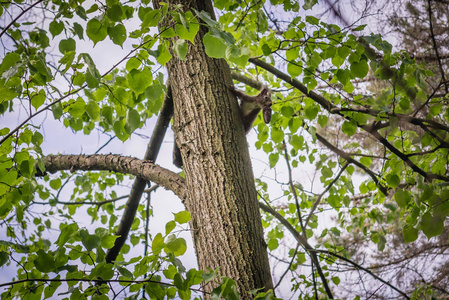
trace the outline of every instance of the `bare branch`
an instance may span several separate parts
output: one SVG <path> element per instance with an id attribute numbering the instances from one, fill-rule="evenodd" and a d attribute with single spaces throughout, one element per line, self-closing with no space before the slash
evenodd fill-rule
<path id="1" fill-rule="evenodd" d="M 315 201 L 311 209 L 309 214 L 306 219 L 304 226 L 307 226 L 313 214 L 317 208 L 322 198 L 329 190 L 333 185 L 340 177 L 345 169 L 349 166 L 349 162 L 346 162 L 346 163 L 341 169 L 335 178 L 329 183 L 325 189 L 318 197 Z"/>
<path id="2" fill-rule="evenodd" d="M 307 251 L 312 255 L 314 254 L 316 260 L 316 253 L 325 253 L 338 258 L 351 264 L 357 268 L 364 271 L 376 279 L 380 281 L 385 284 L 399 293 L 407 299 L 411 299 L 405 293 L 394 286 L 373 273 L 369 270 L 356 263 L 351 260 L 344 257 L 336 253 L 329 251 L 312 248 L 305 238 L 298 232 L 294 228 L 288 221 L 277 212 L 266 204 L 259 202 L 259 207 L 264 211 L 270 214 L 280 221 L 290 232 L 294 237 L 304 248 Z M 326 287 L 327 283 L 325 280 L 326 284 L 324 286 Z"/>
<path id="3" fill-rule="evenodd" d="M 185 181 L 181 176 L 150 161 L 142 160 L 136 158 L 110 154 L 108 155 L 97 155 L 49 155 L 43 158 L 42 160 L 47 172 L 54 173 L 63 170 L 69 170 L 73 171 L 80 170 L 104 170 L 133 175 L 140 177 L 147 181 L 152 181 L 165 188 L 172 191 L 184 201 L 186 198 Z"/>
<path id="4" fill-rule="evenodd" d="M 283 141 L 284 159 L 285 157 L 288 172 L 289 180 L 289 185 L 294 198 L 297 211 L 297 215 L 299 220 L 300 228 L 301 226 L 303 236 L 306 237 L 305 224 L 304 226 L 300 209 L 300 206 L 297 194 L 296 189 L 293 184 L 292 171 L 287 150 L 287 146 L 285 140 L 283 140 Z"/>
<path id="5" fill-rule="evenodd" d="M 310 250 L 314 250 L 308 243 L 306 238 L 302 236 L 299 232 L 295 230 L 291 224 L 276 211 L 269 206 L 263 203 L 259 202 L 259 207 L 264 211 L 272 215 L 282 223 L 292 234 L 297 241 L 309 253 L 313 263 L 316 267 L 319 275 L 327 294 L 330 299 L 333 299 L 333 296 L 328 284 L 325 276 L 320 266 L 319 261 L 315 252 Z"/>
<path id="6" fill-rule="evenodd" d="M 6 26 L 3 29 L 0 33 L 0 38 L 16 21 L 24 14 L 35 6 L 44 1 L 42 0 L 40 0 L 31 5 L 26 9 L 25 9 L 13 20 Z"/>

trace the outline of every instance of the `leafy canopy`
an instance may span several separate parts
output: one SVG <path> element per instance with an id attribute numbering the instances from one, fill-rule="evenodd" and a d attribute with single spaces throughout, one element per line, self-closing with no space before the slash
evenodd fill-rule
<path id="1" fill-rule="evenodd" d="M 220 0 L 213 3 L 220 12 L 217 21 L 203 11 L 183 11 L 182 7 L 162 3 L 161 9 L 154 9 L 148 1 L 120 1 L 108 0 L 101 5 L 93 2 L 56 0 L 31 2 L 3 3 L 0 12 L 7 25 L 1 33 L 2 43 L 6 45 L 0 66 L 0 113 L 5 116 L 23 108 L 29 117 L 16 128 L 2 123 L 0 151 L 0 216 L 3 235 L 0 244 L 0 266 L 11 266 L 17 273 L 13 278 L 25 284 L 12 284 L 2 293 L 2 298 L 50 298 L 64 290 L 60 283 L 65 282 L 72 298 L 82 297 L 105 298 L 112 286 L 94 284 L 97 280 L 116 282 L 137 297 L 141 289 L 154 298 L 191 298 L 194 285 L 212 280 L 216 271 L 208 274 L 194 269 L 186 270 L 180 258 L 186 251 L 186 241 L 173 231 L 190 220 L 189 212 L 179 212 L 165 227 L 165 233 L 152 234 L 152 241 L 146 242 L 143 228 L 145 207 L 141 205 L 133 224 L 130 240 L 115 264 L 105 263 L 105 251 L 114 245 L 118 211 L 124 208 L 115 202 L 89 206 L 86 211 L 91 221 L 101 225 L 93 230 L 78 226 L 78 216 L 85 202 L 99 202 L 118 197 L 113 188 L 126 180 L 124 175 L 107 172 L 61 173 L 39 177 L 35 174 L 45 171 L 42 160 L 47 153 L 41 147 L 44 140 L 42 129 L 28 121 L 42 113 L 51 112 L 47 117 L 56 119 L 72 131 L 90 135 L 97 129 L 112 134 L 124 142 L 160 110 L 167 87 L 163 67 L 173 56 L 185 60 L 200 26 L 207 26 L 208 32 L 203 38 L 206 53 L 211 57 L 225 59 L 233 69 L 267 83 L 275 91 L 272 121 L 268 126 L 260 117 L 256 120 L 257 137 L 256 148 L 264 152 L 271 168 L 282 166 L 284 156 L 292 168 L 300 169 L 307 163 L 315 167 L 325 193 L 317 195 L 302 187 L 301 179 L 284 192 L 285 207 L 278 210 L 295 230 L 307 238 L 318 237 L 316 246 L 351 258 L 337 239 L 344 231 L 359 233 L 361 238 L 373 242 L 381 252 L 388 244 L 388 236 L 399 227 L 407 244 L 417 240 L 421 232 L 429 238 L 440 235 L 449 212 L 448 167 L 448 122 L 447 97 L 436 97 L 438 77 L 427 65 L 419 64 L 406 52 L 394 52 L 391 45 L 376 34 L 365 35 L 363 25 L 348 30 L 311 16 L 302 17 L 299 12 L 312 7 L 317 1 L 309 0 L 301 7 L 297 2 L 286 0 L 244 2 Z M 120 49 L 129 50 L 120 61 L 110 62 L 107 71 L 99 71 L 98 63 L 89 52 L 107 42 Z M 268 213 L 263 218 L 269 251 L 277 250 L 286 230 Z M 213 293 L 213 299 L 238 297 L 233 279 L 225 279 Z M 316 212 L 330 206 L 337 217 L 335 224 L 328 228 L 317 227 L 320 220 Z M 294 246 L 289 253 L 292 258 L 291 270 L 295 270 L 306 261 L 306 252 L 296 252 Z M 287 14 L 289 22 L 276 29 L 268 8 Z M 125 256 L 131 246 L 150 243 L 146 256 Z M 67 182 L 71 183 L 70 204 L 63 204 L 59 197 Z M 268 183 L 257 179 L 259 193 L 267 201 L 274 197 L 268 194 Z M 293 290 L 314 285 L 309 277 L 299 276 Z M 52 19 L 32 19 L 30 13 L 46 10 Z M 36 215 L 29 210 L 43 202 L 46 211 Z M 25 14 L 13 22 L 10 16 L 18 16 L 16 5 L 25 10 Z M 322 262 L 327 270 L 335 262 L 330 259 Z M 337 275 L 330 280 L 337 286 L 341 280 Z M 166 27 L 156 28 L 164 19 Z M 258 297 L 269 297 L 273 295 L 262 293 Z M 362 179 L 359 185 L 354 184 L 354 179 Z"/>

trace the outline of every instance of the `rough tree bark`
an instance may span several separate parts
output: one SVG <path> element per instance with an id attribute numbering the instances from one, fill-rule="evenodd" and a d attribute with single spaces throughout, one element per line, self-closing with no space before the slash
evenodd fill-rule
<path id="1" fill-rule="evenodd" d="M 238 109 L 236 98 L 228 91 L 228 87 L 232 82 L 230 70 L 225 60 L 211 58 L 206 55 L 202 40 L 207 28 L 201 27 L 193 45 L 189 44 L 189 52 L 183 62 L 174 56 L 167 65 L 174 105 L 174 128 L 176 141 L 180 148 L 185 171 L 187 196 L 185 204 L 192 216 L 191 224 L 199 268 L 204 270 L 220 268 L 219 274 L 234 279 L 238 286 L 242 299 L 251 298 L 246 292 L 256 288 L 269 289 L 273 287 L 253 176 L 247 143 Z M 175 0 L 169 4 L 182 4 L 185 11 L 194 9 L 207 12 L 214 17 L 211 0 Z M 212 292 L 213 286 L 209 284 L 203 287 L 206 292 Z M 158 0 L 153 2 L 158 8 Z"/>

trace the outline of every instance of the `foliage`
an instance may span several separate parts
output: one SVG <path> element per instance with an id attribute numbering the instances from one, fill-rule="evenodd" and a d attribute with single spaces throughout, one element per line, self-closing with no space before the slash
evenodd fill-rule
<path id="1" fill-rule="evenodd" d="M 22 107 L 29 116 L 16 128 L 4 123 L 0 131 L 0 213 L 2 236 L 0 243 L 0 266 L 15 268 L 16 273 L 1 298 L 49 298 L 62 293 L 71 298 L 104 298 L 125 288 L 133 299 L 143 290 L 151 298 L 191 298 L 198 284 L 218 279 L 213 270 L 208 274 L 196 269 L 186 270 L 180 257 L 186 252 L 186 241 L 172 230 L 190 221 L 189 212 L 179 212 L 165 227 L 165 233 L 152 233 L 152 241 L 148 243 L 142 230 L 147 207 L 140 205 L 132 227 L 130 241 L 114 264 L 105 263 L 105 251 L 114 245 L 118 212 L 125 208 L 107 199 L 118 198 L 113 188 L 129 178 L 121 174 L 93 171 L 36 176 L 45 171 L 42 128 L 31 123 L 38 115 L 51 111 L 52 117 L 74 132 L 91 135 L 98 129 L 128 143 L 133 133 L 159 112 L 167 89 L 163 66 L 174 56 L 184 61 L 201 25 L 209 29 L 202 41 L 209 57 L 225 59 L 234 70 L 266 82 L 276 95 L 271 124 L 265 124 L 260 117 L 256 120 L 257 138 L 255 146 L 264 152 L 270 168 L 282 168 L 285 158 L 290 170 L 313 165 L 319 177 L 319 193 L 299 177 L 295 183 L 290 179 L 281 201 L 274 201 L 266 181 L 257 180 L 260 199 L 271 204 L 296 232 L 320 249 L 351 259 L 351 251 L 339 238 L 345 232 L 357 232 L 358 237 L 381 252 L 393 247 L 392 236 L 402 235 L 401 243 L 424 242 L 445 233 L 449 213 L 448 156 L 449 140 L 448 81 L 438 68 L 419 62 L 407 51 L 396 51 L 380 34 L 366 34 L 364 24 L 350 29 L 326 23 L 311 15 L 303 16 L 304 9 L 310 9 L 317 1 L 305 1 L 303 8 L 296 1 L 280 0 L 244 2 L 220 0 L 213 3 L 220 12 L 218 21 L 203 11 L 183 11 L 181 6 L 162 5 L 161 9 L 153 9 L 148 0 L 123 2 L 111 0 L 100 2 L 42 0 L 34 2 L 1 3 L 1 20 L 7 25 L 0 34 L 4 47 L 0 68 L 0 114 L 13 114 Z M 324 287 L 316 279 L 316 268 L 307 277 L 301 269 L 309 260 L 310 250 L 288 245 L 293 292 L 302 291 L 301 298 L 313 297 L 315 290 L 324 294 Z M 89 51 L 107 42 L 121 49 L 130 49 L 119 62 L 110 62 L 107 71 L 102 71 Z M 263 217 L 269 251 L 275 251 L 285 243 L 286 226 L 267 212 Z M 337 295 L 344 278 L 332 270 L 338 264 L 332 255 L 323 254 L 320 262 L 326 277 Z M 212 298 L 236 299 L 238 296 L 233 279 L 223 277 L 221 285 L 214 289 Z M 439 294 L 429 286 L 415 287 L 402 284 L 400 289 L 418 299 L 421 292 Z M 126 256 L 131 247 L 144 243 L 150 247 L 146 256 Z M 94 229 L 79 224 L 86 201 L 92 205 L 86 210 L 91 222 L 100 225 Z M 318 213 L 332 209 L 335 222 L 330 226 L 321 225 L 323 220 Z M 71 190 L 68 204 L 60 200 L 61 191 L 68 183 Z M 43 203 L 48 208 L 37 216 L 29 209 Z M 32 11 L 44 11 L 52 17 L 32 19 Z M 270 11 L 284 13 L 289 23 L 279 22 Z M 257 299 L 274 297 L 272 292 L 258 293 Z M 24 10 L 24 16 L 13 21 L 20 14 L 18 7 Z M 157 29 L 163 20 L 168 26 Z"/>

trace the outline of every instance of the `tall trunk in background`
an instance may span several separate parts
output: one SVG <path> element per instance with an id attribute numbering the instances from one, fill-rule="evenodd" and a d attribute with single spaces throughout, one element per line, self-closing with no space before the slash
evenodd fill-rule
<path id="1" fill-rule="evenodd" d="M 167 65 L 174 103 L 174 128 L 176 140 L 180 148 L 184 166 L 188 195 L 185 204 L 192 216 L 191 224 L 194 243 L 200 269 L 204 270 L 220 268 L 219 274 L 234 279 L 238 286 L 242 299 L 251 298 L 246 291 L 258 288 L 269 289 L 273 287 L 254 181 L 247 143 L 238 109 L 236 98 L 229 92 L 228 87 L 232 82 L 230 70 L 225 60 L 211 58 L 206 55 L 202 39 L 208 28 L 201 27 L 193 45 L 189 44 L 189 52 L 183 62 L 174 56 Z M 211 0 L 167 1 L 171 4 L 183 3 L 185 11 L 195 9 L 199 11 L 206 11 L 215 19 Z M 204 286 L 205 292 L 212 292 L 213 286 L 209 284 Z"/>

